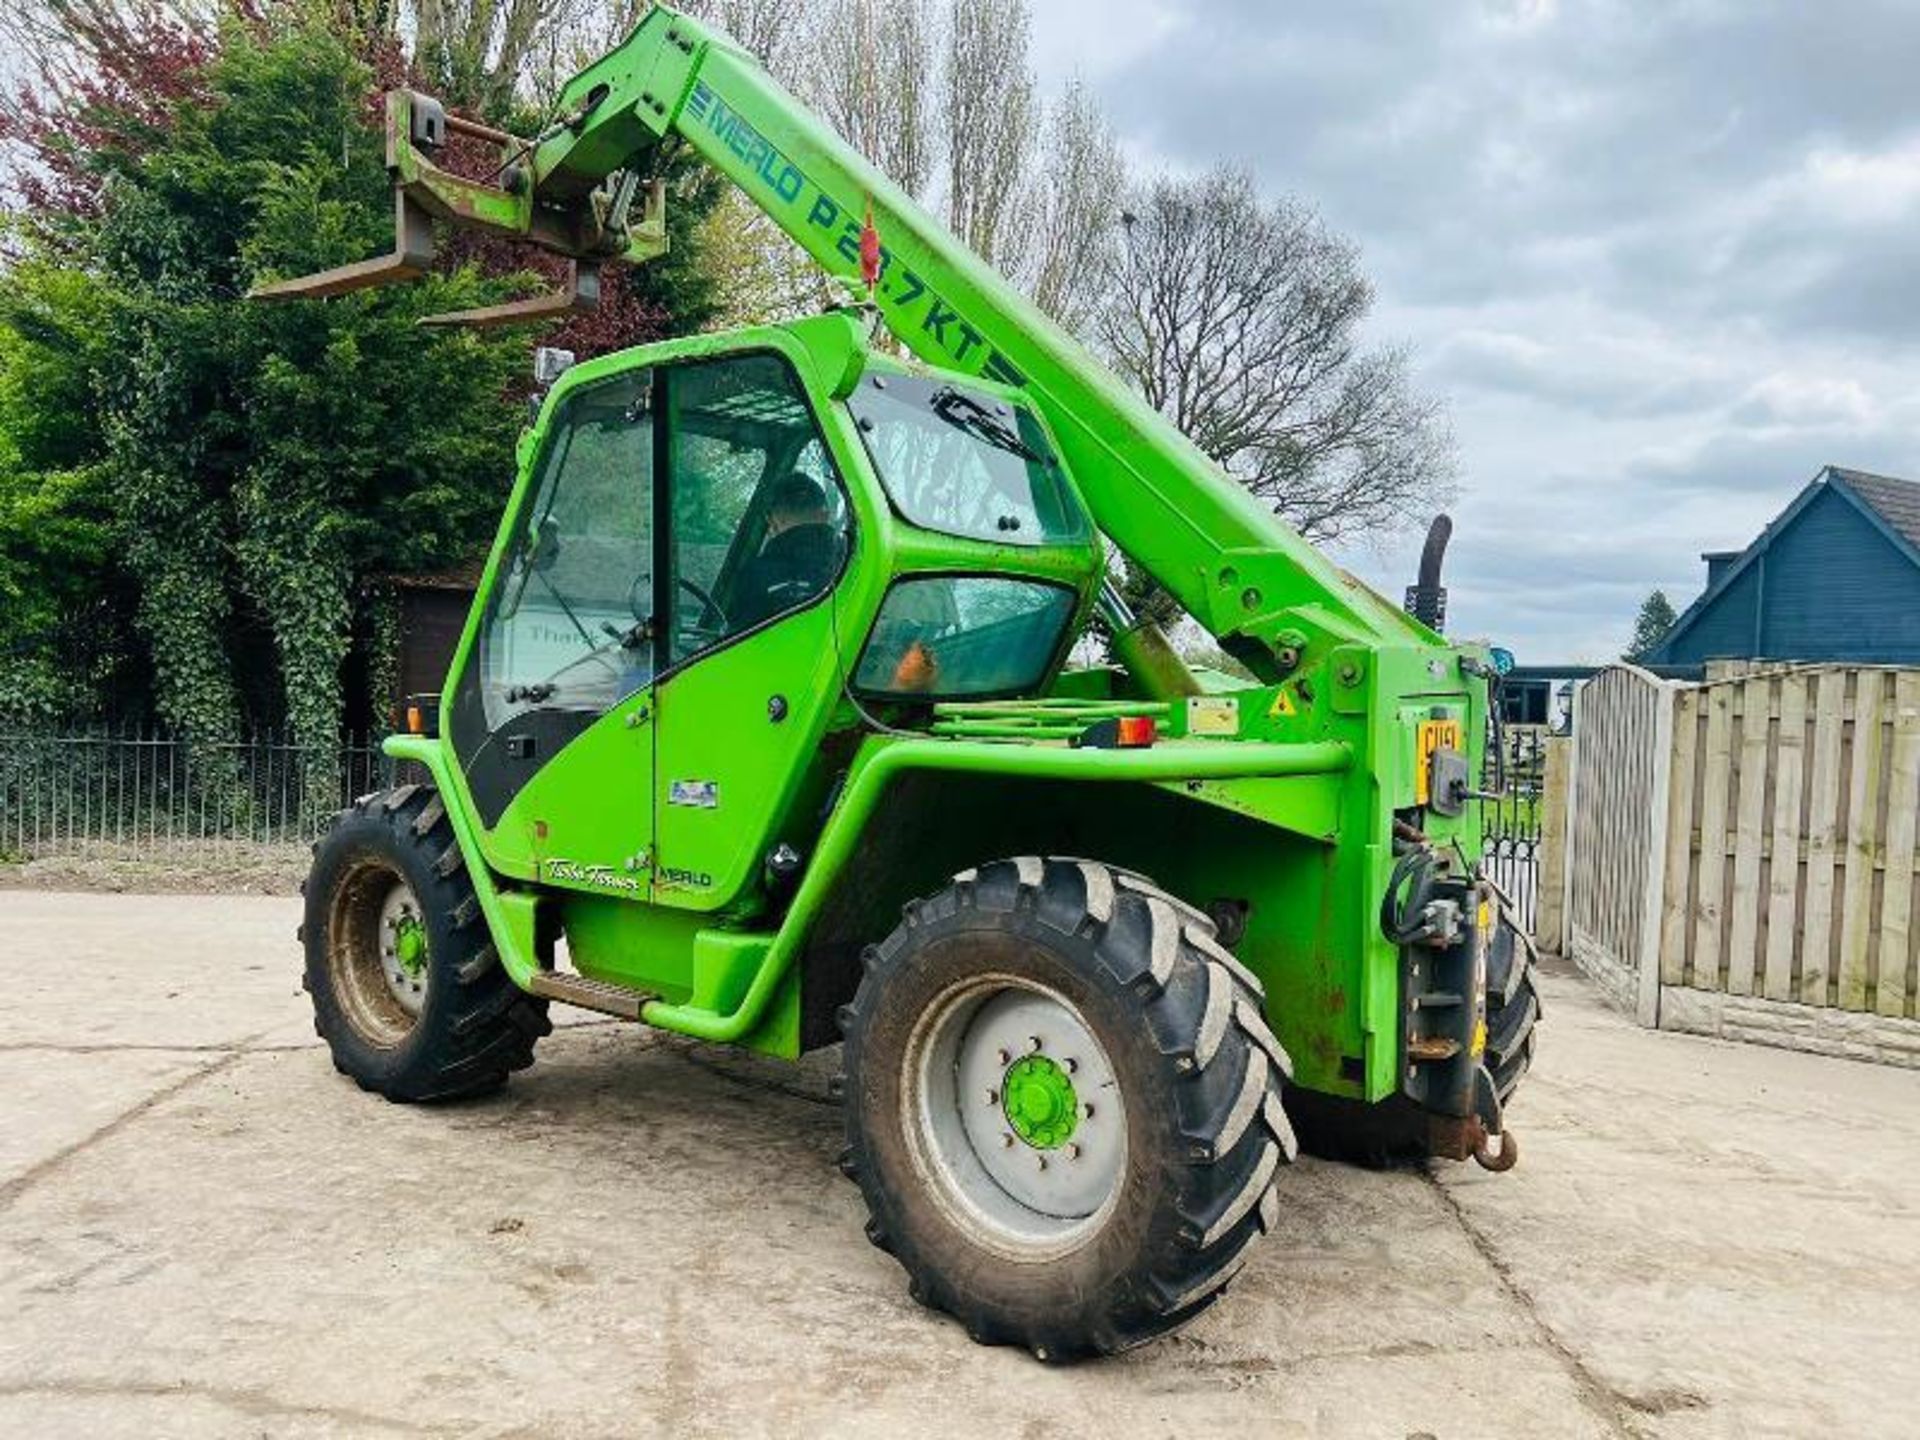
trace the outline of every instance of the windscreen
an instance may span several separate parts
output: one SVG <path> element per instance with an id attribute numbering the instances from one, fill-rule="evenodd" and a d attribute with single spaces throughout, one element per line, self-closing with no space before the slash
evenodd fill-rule
<path id="1" fill-rule="evenodd" d="M 850 403 L 873 463 L 897 511 L 911 524 L 942 534 L 1025 547 L 1081 541 L 1088 533 L 1087 521 L 1043 430 L 1026 408 L 939 378 L 874 374 L 863 381 Z"/>
<path id="2" fill-rule="evenodd" d="M 1042 682 L 1059 650 L 1077 598 L 1072 590 L 1046 583 L 985 576 L 939 576 L 900 580 L 889 592 L 854 676 L 854 687 L 863 694 L 880 698 L 944 700 L 1031 694 Z"/>

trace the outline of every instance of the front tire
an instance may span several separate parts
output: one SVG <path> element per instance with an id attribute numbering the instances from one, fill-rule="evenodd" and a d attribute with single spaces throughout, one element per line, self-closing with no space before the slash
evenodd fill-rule
<path id="1" fill-rule="evenodd" d="M 1259 984 L 1218 942 L 1209 920 L 1139 877 L 1094 862 L 1026 858 L 989 864 L 907 911 L 902 926 L 869 954 L 856 1001 L 844 1013 L 847 1146 L 841 1165 L 859 1183 L 870 1211 L 869 1237 L 903 1264 L 915 1299 L 959 1317 L 975 1341 L 1023 1346 L 1045 1361 L 1116 1352 L 1170 1330 L 1212 1304 L 1238 1270 L 1248 1245 L 1279 1220 L 1275 1172 L 1297 1149 L 1280 1097 L 1291 1065 L 1262 1018 Z"/>
<path id="2" fill-rule="evenodd" d="M 328 1043 L 336 1068 L 364 1088 L 400 1102 L 444 1100 L 485 1093 L 532 1063 L 535 1042 L 551 1031 L 546 1002 L 521 992 L 502 969 L 440 797 L 428 787 L 408 786 L 363 798 L 341 815 L 318 845 L 305 889 L 305 983 L 314 1004 L 316 1032 Z"/>

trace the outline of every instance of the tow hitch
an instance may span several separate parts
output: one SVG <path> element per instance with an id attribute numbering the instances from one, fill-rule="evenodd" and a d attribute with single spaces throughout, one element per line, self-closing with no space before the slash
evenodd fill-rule
<path id="1" fill-rule="evenodd" d="M 1489 953 L 1498 927 L 1507 922 L 1497 889 L 1483 877 L 1458 873 L 1454 857 L 1423 841 L 1407 844 L 1395 868 L 1382 907 L 1382 929 L 1401 949 L 1405 1004 L 1403 1092 L 1427 1113 L 1429 1154 L 1458 1161 L 1471 1158 L 1488 1171 L 1503 1172 L 1517 1164 L 1519 1147 L 1504 1119 L 1500 1087 L 1488 1063 Z M 1527 959 L 1508 946 L 1500 999 L 1510 999 Z"/>

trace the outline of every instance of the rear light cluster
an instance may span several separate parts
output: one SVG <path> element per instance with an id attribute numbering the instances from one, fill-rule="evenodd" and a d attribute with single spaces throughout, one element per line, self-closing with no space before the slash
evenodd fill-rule
<path id="1" fill-rule="evenodd" d="M 1157 721 L 1151 716 L 1128 716 L 1103 720 L 1088 728 L 1074 744 L 1082 748 L 1113 749 L 1140 749 L 1152 747 L 1158 739 Z"/>

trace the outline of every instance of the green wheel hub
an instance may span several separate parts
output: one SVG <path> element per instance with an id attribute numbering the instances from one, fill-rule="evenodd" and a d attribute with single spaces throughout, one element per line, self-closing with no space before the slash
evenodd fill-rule
<path id="1" fill-rule="evenodd" d="M 417 978 L 425 968 L 427 944 L 424 926 L 416 915 L 408 914 L 397 925 L 394 940 L 395 958 L 401 969 L 410 977 Z"/>
<path id="2" fill-rule="evenodd" d="M 1007 1070 L 1002 1087 L 1002 1107 L 1013 1132 L 1030 1147 L 1042 1150 L 1057 1149 L 1072 1137 L 1079 1119 L 1079 1100 L 1067 1070 L 1050 1058 L 1032 1053 L 1014 1062 Z"/>

